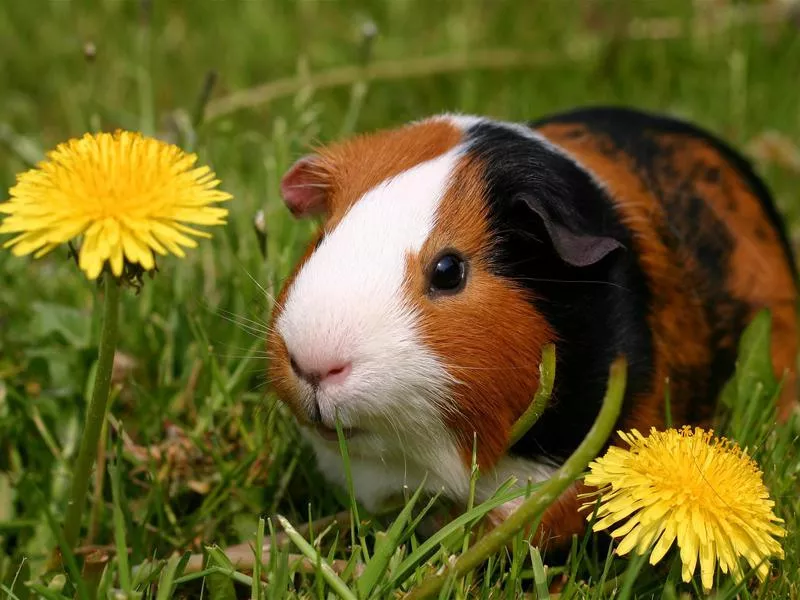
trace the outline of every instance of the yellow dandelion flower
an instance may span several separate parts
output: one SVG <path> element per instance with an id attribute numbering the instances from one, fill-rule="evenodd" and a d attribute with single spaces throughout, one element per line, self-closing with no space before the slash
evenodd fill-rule
<path id="1" fill-rule="evenodd" d="M 773 557 L 783 558 L 782 546 L 773 536 L 782 537 L 785 533 L 773 511 L 774 505 L 762 480 L 762 474 L 754 460 L 734 443 L 698 428 L 659 432 L 653 428 L 647 438 L 636 430 L 619 435 L 631 448 L 610 447 L 605 455 L 592 462 L 585 483 L 598 489 L 601 499 L 594 530 L 598 531 L 625 522 L 609 533 L 612 537 L 621 538 L 617 552 L 624 555 L 634 549 L 642 555 L 652 547 L 649 562 L 654 565 L 662 558 L 676 541 L 682 563 L 682 579 L 689 582 L 699 561 L 703 587 L 710 591 L 717 561 L 723 573 L 731 573 L 738 583 L 744 576 L 740 558 L 744 558 L 763 581 L 769 570 L 767 559 Z M 595 503 L 587 503 L 582 508 L 591 508 Z"/>
<path id="2" fill-rule="evenodd" d="M 195 167 L 197 155 L 185 153 L 176 146 L 132 132 L 118 131 L 114 133 L 88 134 L 59 145 L 37 167 L 18 176 L 17 183 L 10 191 L 10 200 L 0 205 L 0 212 L 7 215 L 0 225 L 0 234 L 18 234 L 3 244 L 18 256 L 34 253 L 36 258 L 43 256 L 59 245 L 80 237 L 79 265 L 89 279 L 96 279 L 107 262 L 116 277 L 122 275 L 124 262 L 140 265 L 146 271 L 155 267 L 153 252 L 163 255 L 171 253 L 183 258 L 183 247 L 195 248 L 197 242 L 189 236 L 206 237 L 211 236 L 186 224 L 207 226 L 223 224 L 228 211 L 214 205 L 232 198 L 229 194 L 215 189 L 220 182 L 208 167 Z"/>

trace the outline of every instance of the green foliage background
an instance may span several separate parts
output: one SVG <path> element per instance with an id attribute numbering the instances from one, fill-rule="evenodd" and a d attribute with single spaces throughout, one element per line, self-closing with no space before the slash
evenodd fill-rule
<path id="1" fill-rule="evenodd" d="M 289 416 L 265 393 L 263 333 L 270 302 L 313 227 L 289 219 L 277 195 L 279 175 L 310 144 L 450 110 L 520 120 L 585 103 L 619 103 L 668 112 L 702 124 L 748 152 L 770 185 L 793 233 L 800 214 L 797 192 L 800 172 L 800 11 L 787 13 L 788 2 L 609 0 L 339 0 L 181 0 L 172 2 L 121 0 L 7 0 L 0 5 L 0 188 L 11 187 L 15 176 L 59 142 L 91 130 L 123 127 L 161 136 L 199 153 L 234 196 L 229 224 L 184 260 L 166 259 L 138 297 L 128 293 L 123 306 L 117 388 L 109 428 L 109 445 L 122 440 L 120 498 L 112 499 L 110 475 L 106 472 L 90 530 L 95 544 L 115 544 L 113 506 L 119 507 L 132 565 L 177 550 L 201 550 L 201 542 L 224 544 L 255 538 L 260 516 L 281 513 L 297 524 L 347 508 L 346 492 L 324 485 Z M 65 250 L 38 262 L 0 253 L 0 579 L 10 586 L 22 555 L 35 573 L 56 541 L 46 514 L 61 515 L 94 364 L 98 330 L 97 291 L 70 263 Z M 782 599 L 798 593 L 797 473 L 800 468 L 793 429 L 773 430 L 756 392 L 740 386 L 730 400 L 735 410 L 729 426 L 741 441 L 757 444 L 781 514 L 788 519 L 787 557 L 775 586 L 758 594 Z M 628 593 L 645 597 L 683 589 L 674 575 L 636 569 L 635 584 L 622 586 L 631 566 L 592 552 L 593 541 L 564 564 L 550 564 L 549 579 L 565 573 L 569 581 L 588 583 L 586 598 Z M 492 594 L 516 596 L 535 578 L 515 553 L 494 564 Z M 273 81 L 272 99 L 219 115 L 229 95 Z M 297 576 L 298 594 L 316 598 L 325 585 L 315 574 Z M 269 594 L 289 589 L 289 571 L 275 565 Z M 207 582 L 220 595 L 236 577 L 227 575 Z M 263 244 L 252 223 L 262 210 L 268 237 Z M 204 105 L 202 89 L 210 73 L 215 73 L 210 105 Z M 200 585 L 196 579 L 176 588 L 194 595 Z M 342 539 L 331 556 L 349 557 Z M 616 593 L 606 581 L 620 577 Z M 342 78 L 329 86 L 331 69 Z M 464 598 L 467 586 L 450 591 Z"/>

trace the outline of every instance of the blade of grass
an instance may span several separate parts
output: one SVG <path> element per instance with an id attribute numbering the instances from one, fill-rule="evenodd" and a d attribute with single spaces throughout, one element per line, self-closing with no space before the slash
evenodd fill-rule
<path id="1" fill-rule="evenodd" d="M 158 590 L 156 600 L 167 600 L 173 597 L 173 593 L 176 586 L 175 581 L 180 572 L 183 556 L 175 554 L 168 559 L 165 567 L 161 572 L 158 583 Z"/>
<path id="2" fill-rule="evenodd" d="M 357 597 L 339 577 L 327 562 L 323 560 L 319 554 L 294 528 L 289 521 L 279 514 L 277 518 L 284 531 L 303 554 L 312 561 L 319 561 L 322 576 L 335 593 L 345 600 L 357 600 Z"/>
<path id="3" fill-rule="evenodd" d="M 126 534 L 125 519 L 122 507 L 123 495 L 121 484 L 120 470 L 118 464 L 119 458 L 115 458 L 108 466 L 109 473 L 111 477 L 112 489 L 113 519 L 114 539 L 116 547 L 116 554 L 120 585 L 125 593 L 129 598 L 132 592 L 131 575 L 128 559 Z M 115 457 L 120 457 L 122 453 L 122 435 L 116 437 Z"/>
<path id="4" fill-rule="evenodd" d="M 628 567 L 625 572 L 618 597 L 618 600 L 627 600 L 632 596 L 635 583 L 642 569 L 648 560 L 649 551 L 640 555 L 636 553 L 629 563 Z"/>
<path id="5" fill-rule="evenodd" d="M 175 586 L 202 578 L 204 578 L 208 581 L 211 576 L 216 575 L 220 575 L 230 582 L 236 582 L 247 587 L 252 587 L 252 578 L 240 572 L 228 568 L 216 566 L 212 566 L 200 571 L 196 572 L 176 578 L 173 582 Z"/>
<path id="6" fill-rule="evenodd" d="M 351 533 L 352 543 L 356 545 L 356 538 L 360 542 L 365 562 L 369 563 L 369 553 L 361 529 L 361 524 L 353 482 L 349 455 L 346 442 L 340 420 L 337 413 L 335 424 L 341 457 L 343 462 L 348 489 L 348 495 L 353 516 L 351 523 Z"/>
<path id="7" fill-rule="evenodd" d="M 110 593 L 111 588 L 113 581 L 113 569 L 111 568 L 112 564 L 107 564 L 102 573 L 97 586 L 97 598 L 108 598 Z"/>
<path id="8" fill-rule="evenodd" d="M 277 537 L 273 523 L 271 518 L 267 518 L 267 524 L 269 528 L 270 540 L 270 555 L 269 568 L 272 575 L 271 580 L 271 584 L 268 588 L 268 592 L 271 598 L 279 597 L 278 594 L 283 595 L 288 585 L 288 550 L 284 547 L 279 546 Z"/>
<path id="9" fill-rule="evenodd" d="M 48 588 L 42 584 L 32 583 L 30 585 L 30 589 L 36 592 L 40 598 L 44 598 L 46 600 L 70 600 L 70 598 Z M 6 592 L 8 600 L 25 600 L 15 594 L 7 586 L 0 584 L 0 591 Z"/>
<path id="10" fill-rule="evenodd" d="M 89 593 L 80 572 L 72 547 L 67 544 L 63 530 L 57 523 L 48 503 L 44 501 L 42 493 L 38 488 L 34 491 L 38 501 L 43 508 L 44 514 L 52 533 L 57 539 L 60 552 L 60 557 L 65 565 L 70 576 L 71 580 L 77 589 L 77 595 L 82 600 L 89 600 Z"/>
<path id="11" fill-rule="evenodd" d="M 29 596 L 29 592 L 25 583 L 31 579 L 30 564 L 26 557 L 22 557 L 16 569 L 10 569 L 6 579 L 11 581 L 0 581 L 0 583 L 8 584 L 7 593 L 22 600 L 28 600 Z M 3 571 L 2 566 L 2 562 L 0 562 L 0 577 L 2 577 Z M 1 559 L 3 554 L 0 554 Z"/>
<path id="12" fill-rule="evenodd" d="M 384 594 L 400 586 L 427 557 L 442 543 L 453 534 L 461 530 L 470 523 L 479 519 L 495 508 L 526 494 L 526 490 L 517 488 L 503 493 L 497 494 L 492 498 L 478 505 L 471 511 L 458 516 L 431 536 L 424 542 L 401 563 L 391 581 L 386 584 L 380 591 Z"/>
<path id="13" fill-rule="evenodd" d="M 235 600 L 237 596 L 230 573 L 234 572 L 235 570 L 231 562 L 220 548 L 216 546 L 212 546 L 207 549 L 208 553 L 208 570 L 213 571 L 206 578 L 208 584 L 210 600 Z"/>
<path id="14" fill-rule="evenodd" d="M 411 518 L 412 512 L 424 488 L 426 478 L 424 478 L 420 485 L 387 531 L 385 539 L 376 548 L 372 557 L 359 578 L 357 584 L 357 590 L 360 598 L 368 598 L 386 571 L 395 549 L 400 546 L 407 532 L 407 526 Z"/>
<path id="15" fill-rule="evenodd" d="M 530 553 L 533 569 L 533 573 L 536 595 L 539 600 L 549 600 L 550 597 L 545 570 L 539 550 L 535 546 L 530 546 Z"/>
<path id="16" fill-rule="evenodd" d="M 256 537 L 256 544 L 254 549 L 255 557 L 255 561 L 253 567 L 253 586 L 251 589 L 251 598 L 254 600 L 261 600 L 261 594 L 262 590 L 261 583 L 261 577 L 264 543 L 265 521 L 261 516 L 259 519 Z"/>

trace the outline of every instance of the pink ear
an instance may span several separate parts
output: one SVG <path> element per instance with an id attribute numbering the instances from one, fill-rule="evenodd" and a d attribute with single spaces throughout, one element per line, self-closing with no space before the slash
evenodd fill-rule
<path id="1" fill-rule="evenodd" d="M 284 175 L 281 181 L 281 195 L 286 205 L 294 216 L 301 218 L 321 213 L 325 210 L 327 193 L 324 176 L 320 171 L 318 163 L 318 157 L 314 155 L 307 155 L 297 160 Z"/>

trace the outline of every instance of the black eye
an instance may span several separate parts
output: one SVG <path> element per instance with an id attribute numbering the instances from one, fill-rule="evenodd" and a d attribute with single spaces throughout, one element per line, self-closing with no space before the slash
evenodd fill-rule
<path id="1" fill-rule="evenodd" d="M 466 276 L 466 265 L 464 260 L 459 256 L 453 253 L 449 253 L 441 256 L 434 261 L 430 276 L 430 291 L 435 293 L 438 292 L 455 293 L 462 290 Z"/>

